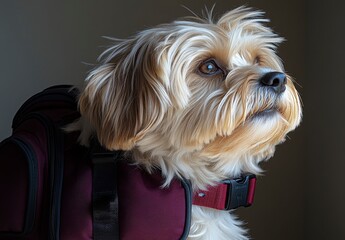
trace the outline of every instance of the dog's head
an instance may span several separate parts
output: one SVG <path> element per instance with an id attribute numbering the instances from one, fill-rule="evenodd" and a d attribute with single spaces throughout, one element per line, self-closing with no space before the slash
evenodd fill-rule
<path id="1" fill-rule="evenodd" d="M 89 74 L 86 87 L 79 100 L 81 114 L 92 126 L 101 144 L 110 149 L 132 150 L 141 154 L 144 163 L 168 166 L 174 164 L 176 172 L 194 172 L 199 166 L 203 174 L 218 172 L 216 175 L 238 174 L 242 171 L 258 172 L 257 163 L 273 154 L 275 146 L 284 140 L 286 134 L 299 124 L 301 117 L 301 110 L 299 97 L 292 80 L 284 71 L 281 61 L 274 51 L 282 39 L 263 24 L 268 21 L 262 18 L 262 13 L 243 8 L 239 8 L 225 14 L 216 23 L 209 19 L 192 18 L 158 26 L 141 32 L 132 38 L 118 41 L 102 55 L 100 65 Z"/>

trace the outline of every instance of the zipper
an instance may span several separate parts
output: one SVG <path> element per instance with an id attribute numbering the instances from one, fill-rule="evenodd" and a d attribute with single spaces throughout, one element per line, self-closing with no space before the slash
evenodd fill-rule
<path id="1" fill-rule="evenodd" d="M 60 227 L 61 199 L 63 182 L 64 166 L 64 134 L 60 128 L 65 122 L 67 125 L 69 119 L 64 116 L 54 121 L 48 116 L 40 112 L 43 108 L 48 110 L 47 106 L 40 108 L 35 107 L 35 105 L 42 106 L 42 102 L 48 102 L 57 103 L 57 105 L 52 104 L 52 109 L 56 108 L 76 111 L 77 107 L 77 103 L 78 89 L 72 89 L 72 85 L 58 85 L 46 89 L 28 99 L 20 108 L 17 112 L 13 120 L 12 125 L 13 129 L 17 128 L 20 124 L 30 118 L 34 118 L 41 122 L 45 129 L 47 134 L 48 167 L 49 183 L 49 227 L 48 240 L 60 240 Z M 58 103 L 63 103 L 63 106 L 59 106 Z"/>
<path id="2" fill-rule="evenodd" d="M 28 199 L 26 211 L 25 221 L 24 228 L 21 234 L 19 235 L 24 235 L 32 231 L 34 225 L 34 221 L 36 214 L 36 204 L 38 189 L 38 165 L 36 156 L 32 147 L 19 137 L 13 137 L 11 140 L 20 147 L 27 157 L 28 162 L 29 180 L 29 184 Z"/>
<path id="3" fill-rule="evenodd" d="M 78 90 L 76 89 L 72 89 L 72 85 L 58 85 L 46 89 L 41 92 L 38 93 L 29 98 L 19 109 L 15 115 L 12 122 L 12 128 L 14 129 L 18 126 L 20 122 L 22 122 L 21 116 L 26 115 L 27 111 L 30 107 L 38 104 L 39 105 L 43 102 L 49 101 L 60 102 L 67 102 L 66 106 L 71 106 L 71 109 L 76 109 L 77 102 L 76 101 L 78 94 Z M 32 110 L 30 111 L 34 112 L 37 110 Z"/>
<path id="4" fill-rule="evenodd" d="M 50 224 L 50 240 L 60 240 L 60 221 L 61 205 L 61 201 L 63 181 L 64 160 L 63 156 L 64 154 L 63 133 L 58 130 L 56 126 L 55 126 L 50 129 L 52 135 L 49 136 L 54 136 L 53 141 L 50 142 L 49 147 L 49 151 L 51 154 L 50 158 L 51 162 L 51 181 L 52 185 L 51 202 L 50 215 L 51 213 L 50 219 L 51 223 Z"/>
<path id="5" fill-rule="evenodd" d="M 39 121 L 44 127 L 47 135 L 47 144 L 49 180 L 49 190 L 50 188 L 49 197 L 49 233 L 48 240 L 59 240 L 60 219 L 61 199 L 63 179 L 63 166 L 64 168 L 63 159 L 64 150 L 63 145 L 63 134 L 58 128 L 56 124 L 48 117 L 43 114 L 36 112 L 32 113 L 28 114 L 24 117 L 26 118 L 19 119 L 18 125 L 25 121 L 29 119 L 35 119 Z"/>

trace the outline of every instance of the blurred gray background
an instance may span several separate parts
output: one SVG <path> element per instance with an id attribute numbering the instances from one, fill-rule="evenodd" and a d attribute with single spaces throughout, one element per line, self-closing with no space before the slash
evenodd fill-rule
<path id="1" fill-rule="evenodd" d="M 27 98 L 46 87 L 56 84 L 72 84 L 81 85 L 90 67 L 87 63 L 95 63 L 97 57 L 105 48 L 109 42 L 100 36 L 126 37 L 140 30 L 190 14 L 182 6 L 183 4 L 199 14 L 205 5 L 209 7 L 216 3 L 215 12 L 218 16 L 234 7 L 245 5 L 264 10 L 271 21 L 270 26 L 288 40 L 279 47 L 279 54 L 284 61 L 286 69 L 299 83 L 297 87 L 301 94 L 304 104 L 304 118 L 301 127 L 291 134 L 287 142 L 279 147 L 273 159 L 263 165 L 265 176 L 259 178 L 255 203 L 252 207 L 236 211 L 246 223 L 252 238 L 257 240 L 326 239 L 345 239 L 345 181 L 344 177 L 345 163 L 343 154 L 345 150 L 344 101 L 345 78 L 344 74 L 345 28 L 344 1 L 256 0 L 241 1 L 237 0 L 196 0 L 192 1 L 182 0 L 177 1 L 147 0 L 136 1 L 132 0 L 90 1 L 80 0 L 64 1 L 1 1 L 0 9 L 0 140 L 11 134 L 11 120 L 16 111 Z"/>

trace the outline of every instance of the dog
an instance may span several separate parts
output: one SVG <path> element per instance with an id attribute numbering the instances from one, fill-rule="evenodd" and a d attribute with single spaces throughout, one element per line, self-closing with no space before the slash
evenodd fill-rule
<path id="1" fill-rule="evenodd" d="M 87 76 L 85 87 L 80 95 L 79 106 L 81 117 L 75 124 L 75 129 L 81 130 L 80 140 L 81 144 L 87 145 L 91 137 L 96 137 L 102 146 L 110 150 L 123 150 L 130 154 L 134 161 L 148 171 L 160 168 L 165 178 L 164 186 L 168 186 L 174 177 L 181 177 L 190 180 L 194 191 L 207 188 L 226 178 L 238 177 L 245 173 L 261 174 L 259 163 L 273 156 L 276 145 L 284 141 L 287 134 L 299 125 L 302 114 L 300 98 L 291 77 L 285 73 L 282 63 L 276 52 L 277 47 L 283 40 L 267 26 L 262 12 L 245 7 L 240 7 L 226 13 L 215 22 L 210 13 L 206 18 L 192 17 L 176 21 L 139 32 L 133 37 L 123 40 L 113 39 L 114 44 L 100 56 L 100 63 Z M 193 206 L 192 213 L 192 222 L 188 239 L 248 239 L 247 232 L 231 211 L 221 211 L 203 207 Z"/>

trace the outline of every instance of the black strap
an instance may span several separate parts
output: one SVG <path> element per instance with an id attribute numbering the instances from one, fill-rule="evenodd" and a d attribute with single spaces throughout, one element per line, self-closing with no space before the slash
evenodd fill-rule
<path id="1" fill-rule="evenodd" d="M 117 180 L 116 171 L 116 160 L 121 157 L 122 152 L 95 152 L 92 154 L 93 168 L 93 240 L 119 240 L 118 214 Z"/>

